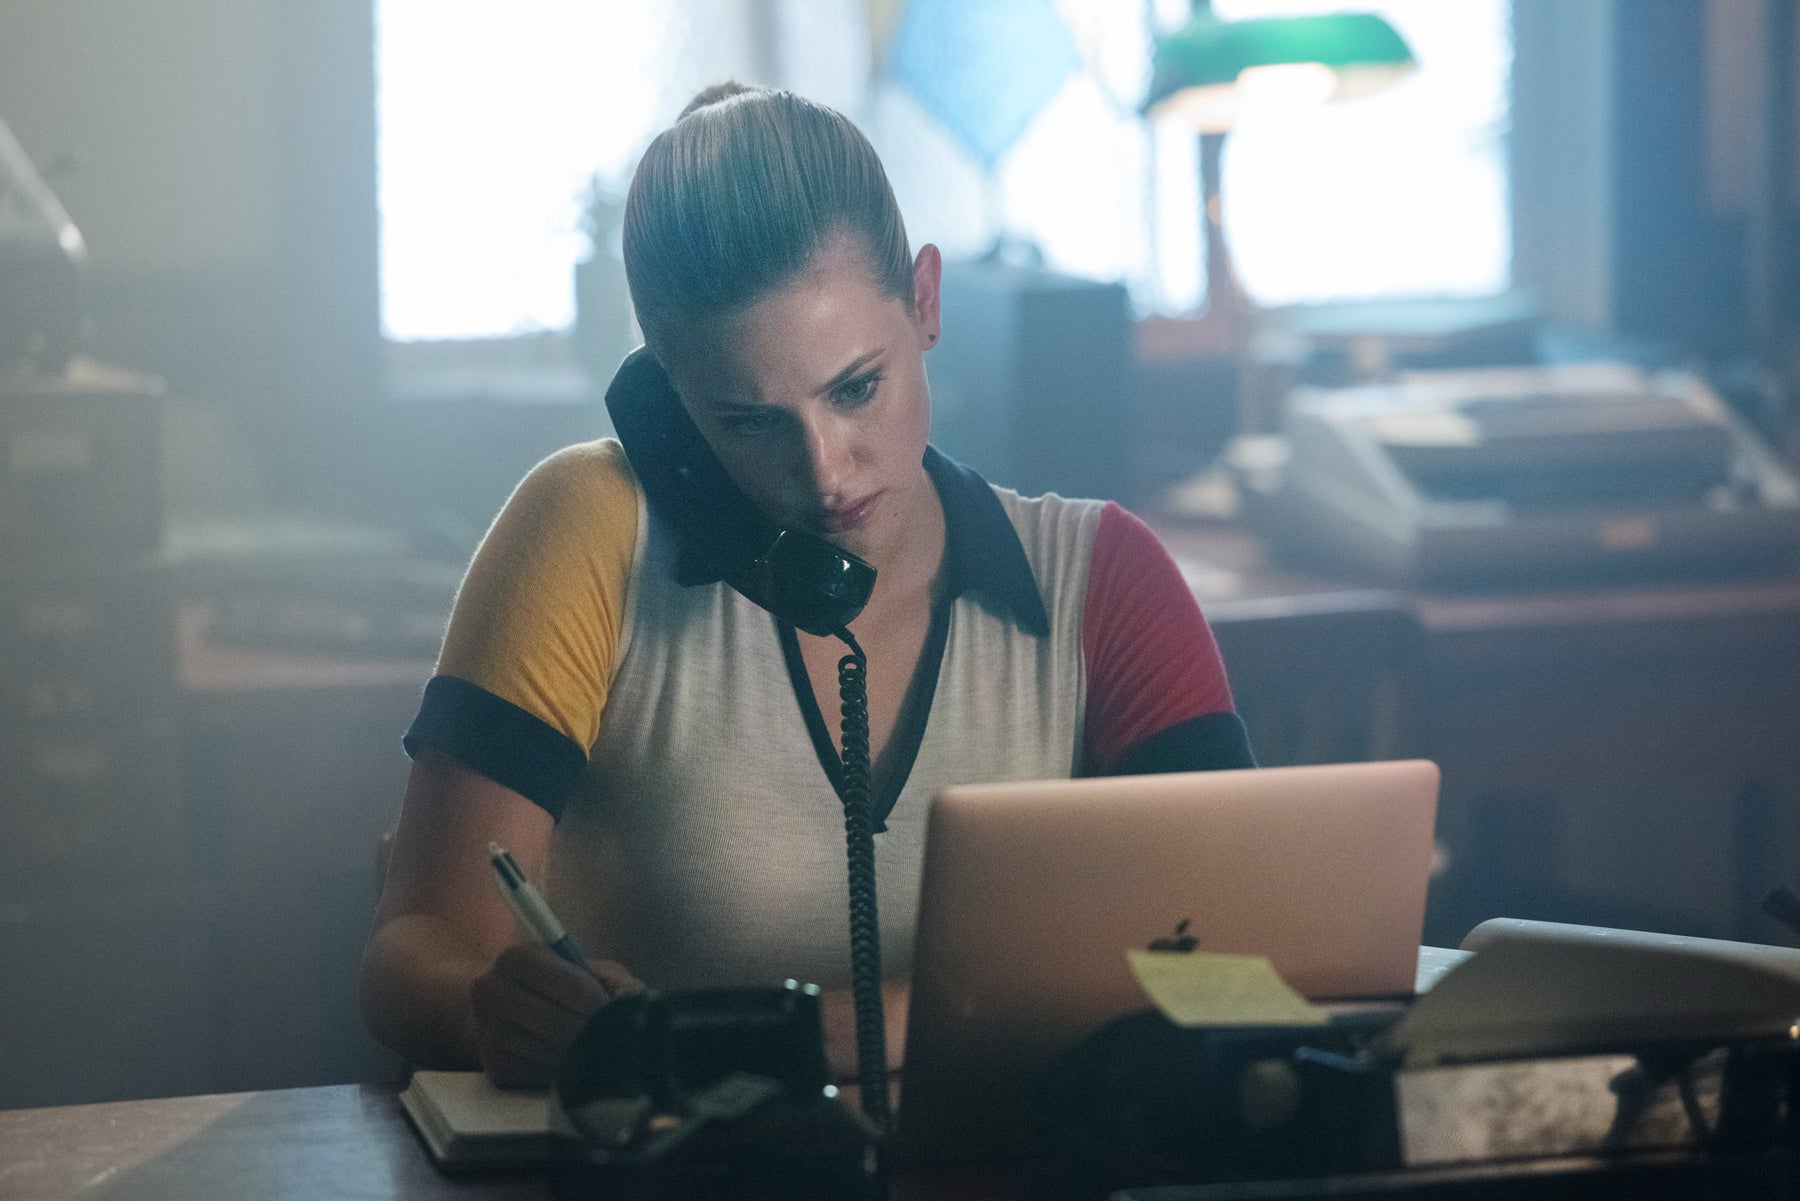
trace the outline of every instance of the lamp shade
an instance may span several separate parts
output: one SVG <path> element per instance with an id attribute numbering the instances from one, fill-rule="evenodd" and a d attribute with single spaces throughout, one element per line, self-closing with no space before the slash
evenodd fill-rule
<path id="1" fill-rule="evenodd" d="M 1337 99 L 1374 92 L 1415 64 L 1410 48 L 1389 22 L 1374 14 L 1350 13 L 1251 18 L 1226 22 L 1202 11 L 1183 27 L 1158 42 L 1153 61 L 1153 78 L 1141 112 L 1182 112 L 1204 132 L 1225 132 L 1235 120 L 1242 78 L 1263 68 L 1304 66 L 1329 77 L 1326 98 Z"/>

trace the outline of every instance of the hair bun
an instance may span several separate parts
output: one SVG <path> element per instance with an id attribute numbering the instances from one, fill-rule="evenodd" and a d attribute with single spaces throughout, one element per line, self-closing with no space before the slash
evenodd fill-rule
<path id="1" fill-rule="evenodd" d="M 677 121 L 684 119 L 695 112 L 719 103 L 738 95 L 760 90 L 732 80 L 710 85 L 696 93 L 679 114 Z"/>

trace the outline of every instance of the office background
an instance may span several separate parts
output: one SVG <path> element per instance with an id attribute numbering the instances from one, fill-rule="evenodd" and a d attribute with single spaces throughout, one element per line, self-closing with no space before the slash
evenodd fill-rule
<path id="1" fill-rule="evenodd" d="M 618 336 L 540 327 L 431 345 L 385 339 L 374 0 L 0 0 L 0 115 L 44 174 L 89 244 L 90 357 L 130 376 L 88 381 L 87 401 L 24 396 L 8 404 L 152 405 L 158 414 L 90 463 L 95 479 L 152 468 L 158 550 L 145 573 L 88 563 L 48 532 L 32 558 L 5 568 L 6 654 L 26 666 L 72 603 L 106 636 L 68 635 L 83 685 L 7 711 L 0 755 L 0 1104 L 35 1104 L 375 1078 L 393 1068 L 356 1026 L 352 976 L 373 897 L 378 837 L 392 819 L 406 769 L 399 747 L 459 565 L 513 482 L 543 453 L 604 431 L 592 364 Z M 1428 598 L 1397 621 L 1383 585 L 1289 574 L 1226 522 L 1182 527 L 1173 544 L 1217 603 L 1230 670 L 1273 760 L 1422 752 L 1446 762 L 1448 856 L 1427 934 L 1451 941 L 1476 920 L 1509 912 L 1735 937 L 1775 937 L 1754 914 L 1757 889 L 1800 870 L 1800 588 L 1681 580 L 1685 592 L 1617 595 L 1572 583 L 1495 613 L 1486 595 Z M 1470 0 L 1468 13 L 1499 13 L 1506 35 L 1503 268 L 1493 290 L 1531 296 L 1545 322 L 1575 340 L 1646 360 L 1699 364 L 1793 463 L 1800 313 L 1793 272 L 1794 121 L 1762 119 L 1772 57 L 1764 52 L 1777 0 Z M 987 172 L 915 88 L 870 79 L 870 45 L 892 5 L 700 0 L 681 9 L 688 35 L 659 91 L 631 109 L 651 129 L 671 118 L 683 91 L 722 74 L 792 85 L 843 106 L 881 132 L 903 198 L 926 208 L 914 231 L 971 260 L 1002 232 L 1012 261 L 964 277 L 995 289 L 1035 239 L 1059 273 L 1080 275 L 1032 199 L 1059 164 L 1032 164 L 1029 132 Z M 1200 246 L 1179 192 L 1118 247 L 1099 289 L 1078 292 L 1119 338 L 1105 347 L 1128 422 L 1095 422 L 1106 470 L 1090 487 L 1157 515 L 1171 486 L 1206 467 L 1236 425 L 1244 348 L 1193 315 L 1203 271 L 1159 262 L 1144 247 Z M 1135 62 L 1083 4 L 1067 4 L 1075 66 L 1024 88 L 1128 91 Z M 990 316 L 1024 363 L 1052 354 L 1067 325 L 1035 325 L 999 300 Z M 481 70 L 467 73 L 469 177 L 516 168 L 480 151 Z M 1342 699 L 1324 736 L 1306 726 L 1323 694 Z M 1008 454 L 991 425 L 965 435 L 982 454 Z M 449 270 L 466 261 L 453 227 L 437 250 Z M 608 312 L 605 274 L 589 281 L 588 312 Z M 1192 154 L 1190 134 L 1161 132 L 1163 155 Z M 623 133 L 610 145 L 613 184 L 633 145 Z M 1062 170 L 1093 173 L 1094 161 L 1071 153 Z"/>

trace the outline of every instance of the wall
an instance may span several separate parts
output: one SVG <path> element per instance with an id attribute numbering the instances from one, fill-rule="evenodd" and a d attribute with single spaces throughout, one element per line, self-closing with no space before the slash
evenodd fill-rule
<path id="1" fill-rule="evenodd" d="M 1618 329 L 1628 335 L 1662 340 L 1718 363 L 1756 352 L 1754 297 L 1759 272 L 1777 280 L 1793 279 L 1796 267 L 1795 181 L 1787 177 L 1782 198 L 1785 212 L 1767 214 L 1780 236 L 1771 239 L 1758 229 L 1759 175 L 1768 152 L 1760 122 L 1764 73 L 1764 23 L 1771 0 L 1716 0 L 1704 5 L 1685 0 L 1614 0 L 1612 190 L 1614 198 L 1612 304 Z M 1770 320 L 1791 340 L 1800 328 L 1800 293 L 1787 286 L 1772 296 Z M 1789 111 L 1785 153 L 1792 162 L 1799 123 Z"/>
<path id="2" fill-rule="evenodd" d="M 0 113 L 47 175 L 91 247 L 97 328 L 96 352 L 106 359 L 164 375 L 188 420 L 205 428 L 218 456 L 248 456 L 227 473 L 276 503 L 337 497 L 367 467 L 343 450 L 375 391 L 373 147 L 369 12 L 361 0 L 0 0 Z M 189 484 L 218 464 L 185 460 Z"/>
<path id="3" fill-rule="evenodd" d="M 472 405 L 429 412 L 380 404 L 381 366 L 376 327 L 372 26 L 368 0 L 0 0 L 0 112 L 53 181 L 93 248 L 101 353 L 121 363 L 164 374 L 196 435 L 174 447 L 190 458 L 177 483 L 236 484 L 220 504 L 253 497 L 378 513 L 432 505 L 478 524 L 537 455 L 598 428 L 592 407 Z M 1759 68 L 1755 51 L 1766 0 L 1516 1 L 1520 35 L 1514 157 L 1518 274 L 1561 318 L 1727 357 L 1747 349 L 1747 226 Z"/>

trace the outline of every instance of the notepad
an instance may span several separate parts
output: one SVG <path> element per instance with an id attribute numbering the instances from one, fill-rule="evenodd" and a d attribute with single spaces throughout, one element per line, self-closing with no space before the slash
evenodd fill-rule
<path id="1" fill-rule="evenodd" d="M 493 1085 L 482 1072 L 430 1071 L 415 1071 L 399 1099 L 436 1161 L 447 1168 L 460 1168 L 541 1163 L 549 1157 L 551 1134 L 548 1090 L 502 1090 Z"/>

